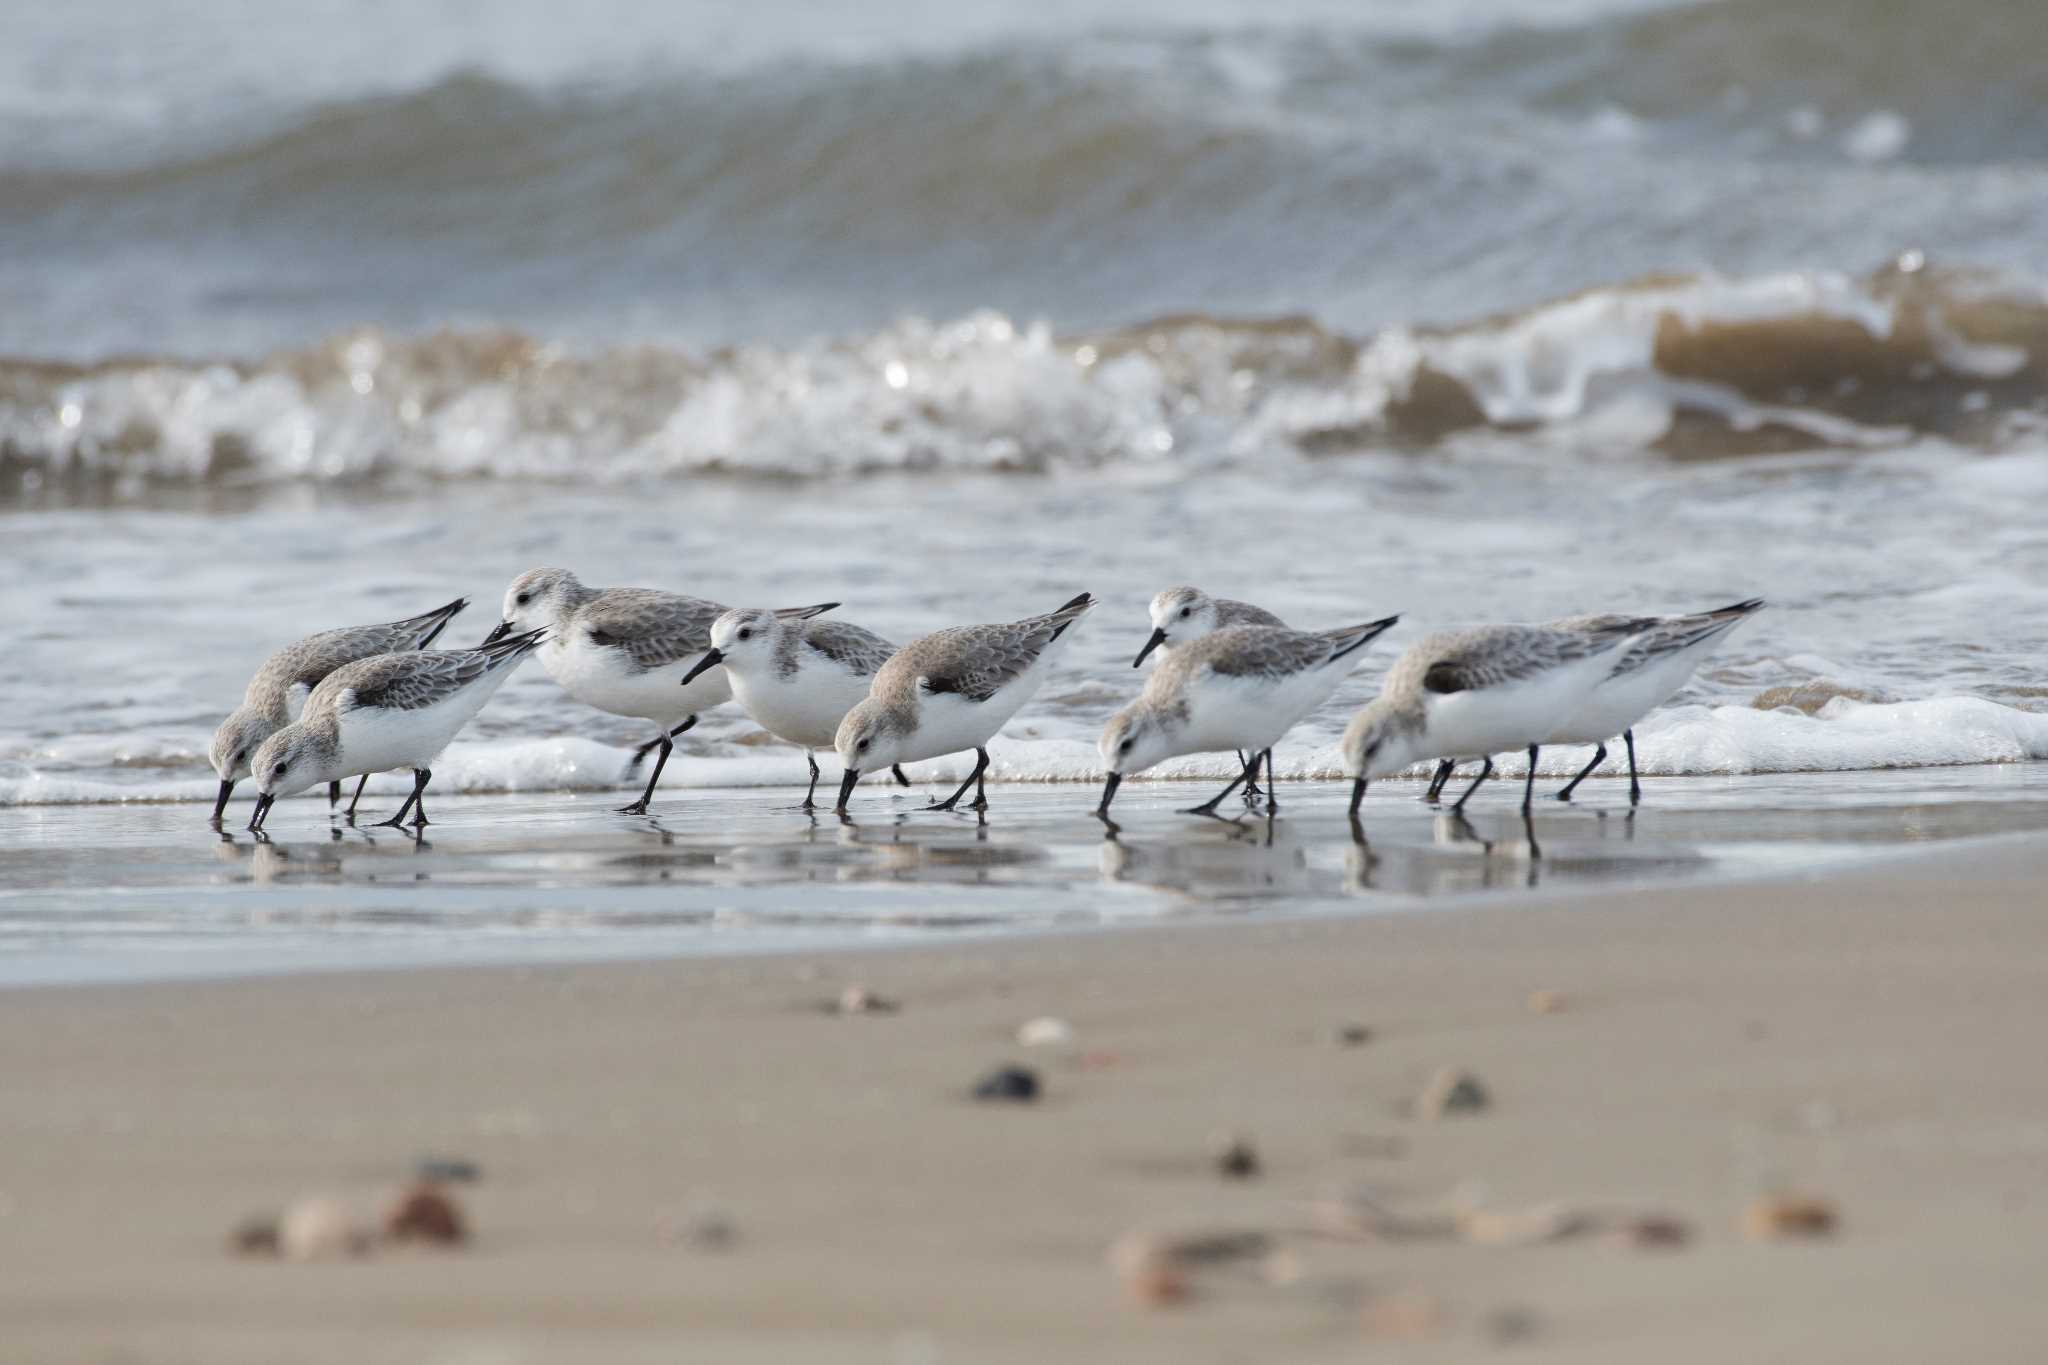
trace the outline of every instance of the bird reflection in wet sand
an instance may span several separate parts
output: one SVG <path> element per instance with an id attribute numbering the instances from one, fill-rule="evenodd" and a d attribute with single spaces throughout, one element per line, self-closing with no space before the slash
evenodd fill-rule
<path id="1" fill-rule="evenodd" d="M 1248 826 L 1220 825 L 1214 837 L 1183 837 L 1160 842 L 1126 840 L 1113 824 L 1106 831 L 1097 851 L 1101 879 L 1107 882 L 1148 886 L 1207 902 L 1256 896 L 1260 900 L 1331 893 L 1337 889 L 1337 879 L 1310 861 L 1309 846 L 1290 838 L 1275 845 L 1272 822 L 1261 820 Z"/>

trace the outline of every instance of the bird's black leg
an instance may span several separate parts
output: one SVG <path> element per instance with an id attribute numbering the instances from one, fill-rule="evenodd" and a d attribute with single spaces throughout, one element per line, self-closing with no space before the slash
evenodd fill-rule
<path id="1" fill-rule="evenodd" d="M 379 827 L 403 827 L 405 818 L 418 802 L 426 780 L 430 773 L 423 769 L 416 769 L 414 773 L 414 788 L 394 816 L 387 820 L 375 823 Z"/>
<path id="2" fill-rule="evenodd" d="M 984 751 L 978 751 L 979 758 L 976 782 L 976 798 L 970 808 L 984 813 L 988 807 L 985 789 L 985 775 L 989 760 Z"/>
<path id="3" fill-rule="evenodd" d="M 1461 814 L 1466 803 L 1484 782 L 1492 776 L 1493 766 L 1490 757 L 1485 757 L 1481 772 L 1452 806 L 1453 813 Z"/>
<path id="4" fill-rule="evenodd" d="M 644 760 L 646 755 L 661 745 L 662 739 L 657 739 L 643 744 L 636 749 L 629 760 L 626 771 L 630 772 L 636 769 Z M 696 723 L 697 717 L 692 717 L 668 732 L 668 737 L 672 738 L 680 735 L 689 729 Z"/>
<path id="5" fill-rule="evenodd" d="M 1436 804 L 1440 801 L 1441 793 L 1452 775 L 1456 765 L 1453 759 L 1445 759 L 1440 761 L 1424 799 L 1425 803 Z"/>
<path id="6" fill-rule="evenodd" d="M 338 780 L 328 783 L 328 791 L 331 813 L 338 804 L 340 799 L 341 784 Z"/>
<path id="7" fill-rule="evenodd" d="M 820 776 L 820 770 L 813 755 L 807 750 L 805 755 L 809 769 L 809 784 L 804 801 L 799 808 L 805 811 L 811 811 L 815 809 L 814 801 L 815 789 Z"/>
<path id="8" fill-rule="evenodd" d="M 1257 806 L 1263 794 L 1256 781 L 1256 770 L 1253 779 L 1245 783 L 1243 794 L 1244 804 L 1248 807 Z M 1239 749 L 1235 755 L 1241 769 L 1245 766 L 1247 761 L 1247 755 Z"/>
<path id="9" fill-rule="evenodd" d="M 431 779 L 431 769 L 420 768 L 415 770 L 414 813 L 413 825 L 416 829 L 424 827 L 430 823 L 424 812 L 424 791 Z"/>
<path id="10" fill-rule="evenodd" d="M 913 785 L 899 764 L 891 766 L 891 771 L 898 785 L 908 788 Z"/>
<path id="11" fill-rule="evenodd" d="M 923 808 L 928 811 L 952 811 L 970 787 L 975 786 L 982 778 L 989 761 L 985 750 L 977 746 L 975 751 L 977 756 L 975 768 L 955 792 L 945 800 Z M 985 808 L 985 794 L 977 798 L 976 808 Z"/>
<path id="12" fill-rule="evenodd" d="M 1631 807 L 1639 804 L 1641 799 L 1641 790 L 1638 775 L 1632 727 L 1624 731 L 1624 738 L 1628 752 L 1631 784 L 1630 791 Z"/>
<path id="13" fill-rule="evenodd" d="M 1528 748 L 1529 767 L 1525 781 L 1525 793 L 1522 809 L 1526 817 L 1531 809 L 1533 798 L 1533 789 L 1540 746 L 1532 744 Z"/>
<path id="14" fill-rule="evenodd" d="M 671 732 L 662 735 L 656 743 L 659 750 L 659 755 L 645 792 L 639 800 L 619 809 L 619 813 L 642 815 L 646 814 L 658 781 L 673 749 Z M 685 729 L 695 720 L 693 719 L 678 730 Z"/>
<path id="15" fill-rule="evenodd" d="M 1569 802 L 1576 787 L 1603 763 L 1607 755 L 1605 744 L 1596 744 L 1596 753 L 1592 759 L 1556 796 L 1556 800 Z"/>
<path id="16" fill-rule="evenodd" d="M 1244 782 L 1250 780 L 1261 755 L 1254 754 L 1251 762 L 1246 765 L 1244 771 L 1211 800 L 1196 807 L 1184 810 L 1180 813 L 1215 816 L 1218 805 Z"/>
<path id="17" fill-rule="evenodd" d="M 357 806 L 366 786 L 368 774 L 359 775 L 358 785 L 348 807 L 345 818 L 349 823 L 353 823 L 355 819 Z"/>
<path id="18" fill-rule="evenodd" d="M 1274 773 L 1272 749 L 1268 748 L 1263 753 L 1266 777 L 1266 812 L 1269 817 L 1278 813 L 1277 788 L 1277 781 Z"/>

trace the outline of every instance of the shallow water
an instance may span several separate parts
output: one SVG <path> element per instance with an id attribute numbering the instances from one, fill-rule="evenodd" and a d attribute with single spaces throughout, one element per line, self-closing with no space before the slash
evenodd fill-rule
<path id="1" fill-rule="evenodd" d="M 1467 822 L 1419 803 L 1420 783 L 1380 783 L 1364 809 L 1365 844 L 1353 838 L 1341 784 L 1283 784 L 1280 819 L 1209 820 L 1175 813 L 1214 790 L 1209 785 L 1128 783 L 1117 798 L 1115 838 L 1090 814 L 1097 792 L 1080 786 L 998 788 L 986 819 L 918 812 L 931 793 L 861 792 L 849 822 L 790 810 L 786 792 L 694 791 L 664 803 L 654 820 L 617 816 L 594 798 L 447 798 L 421 841 L 399 831 L 332 824 L 318 798 L 280 804 L 266 840 L 205 829 L 202 810 L 171 806 L 21 808 L 0 812 L 0 984 L 412 965 L 835 947 L 965 934 L 1083 928 L 1188 917 L 1414 911 L 1481 903 L 1488 898 L 1823 872 L 1922 843 L 2035 829 L 2048 819 L 2048 767 L 1651 781 L 1646 804 L 1630 817 L 1621 782 L 1591 782 L 1570 808 L 1547 801 L 1525 827 L 1511 785 L 1474 797 Z"/>

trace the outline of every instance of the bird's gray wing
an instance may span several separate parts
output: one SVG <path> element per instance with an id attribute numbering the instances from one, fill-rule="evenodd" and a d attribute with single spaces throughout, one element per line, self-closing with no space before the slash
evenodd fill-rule
<path id="1" fill-rule="evenodd" d="M 690 597 L 643 589 L 612 589 L 582 607 L 577 613 L 575 628 L 584 631 L 591 645 L 619 650 L 641 671 L 699 657 L 710 648 L 710 626 L 727 609 L 722 605 Z"/>

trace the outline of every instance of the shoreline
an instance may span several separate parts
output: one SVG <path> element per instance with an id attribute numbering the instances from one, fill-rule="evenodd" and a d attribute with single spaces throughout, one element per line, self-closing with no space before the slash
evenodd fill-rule
<path id="1" fill-rule="evenodd" d="M 2031 1055 L 2048 1010 L 2048 850 L 2017 839 L 1957 846 L 1843 875 L 1495 902 L 1440 913 L 1237 919 L 838 951 L 551 966 L 438 968 L 0 992 L 0 1178 L 11 1236 L 0 1243 L 0 1309 L 16 1360 L 674 1360 L 678 1351 L 734 1361 L 1349 1360 L 1372 1348 L 1454 1361 L 1497 1348 L 1553 1360 L 2024 1360 L 2048 1325 L 2035 1285 L 2048 1237 L 2030 1210 L 2048 1159 L 2048 1090 Z M 366 1206 L 427 1153 L 476 1161 L 484 1179 L 456 1188 L 477 1235 L 459 1252 L 394 1251 L 347 1264 L 275 1264 L 230 1257 L 223 1241 L 240 1218 L 329 1190 Z M 1263 1236 L 1271 1257 L 1192 1273 L 1185 1302 L 1133 1304 L 1106 1258 L 1120 1238 L 1209 1232 Z M 1332 1197 L 1360 1191 L 1417 1219 L 1476 1202 L 1501 1237 L 1338 1238 L 1315 1230 Z M 1687 1237 L 1671 1249 L 1627 1248 L 1604 1234 L 1517 1243 L 1514 1222 L 1551 1205 L 1673 1218 Z M 1828 1200 L 1840 1226 L 1805 1246 L 1754 1243 L 1738 1227 L 1752 1200 L 1777 1187 Z M 1410 1106 L 1440 1067 L 1469 1069 L 1492 1096 L 1482 1112 L 1425 1121 Z M 1035 1105 L 977 1105 L 965 1097 L 976 1076 L 1005 1061 L 1037 1069 L 1045 1091 Z M 1259 1158 L 1250 1180 L 1216 1174 L 1220 1134 L 1241 1134 Z M 1067 1021 L 1071 1043 L 1025 1048 L 1016 1029 L 1041 1015 Z M 899 1007 L 852 1016 L 826 1007 L 853 984 Z M 730 1226 L 715 1248 L 695 1232 L 709 1219 Z"/>

